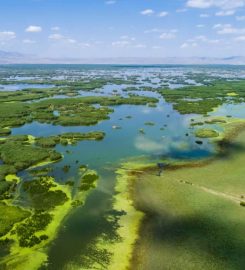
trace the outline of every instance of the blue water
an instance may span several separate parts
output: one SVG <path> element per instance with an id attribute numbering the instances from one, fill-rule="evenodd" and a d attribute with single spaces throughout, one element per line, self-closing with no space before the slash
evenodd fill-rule
<path id="1" fill-rule="evenodd" d="M 109 84 L 94 91 L 79 91 L 80 96 L 89 96 L 100 95 L 109 96 L 117 94 L 127 97 L 130 93 L 160 98 L 157 107 L 127 105 L 113 106 L 114 111 L 110 116 L 109 120 L 102 121 L 96 125 L 92 126 L 63 127 L 34 122 L 11 130 L 13 134 L 29 134 L 37 137 L 56 135 L 67 132 L 77 132 L 102 131 L 107 133 L 103 141 L 83 141 L 73 145 L 64 146 L 58 145 L 55 149 L 64 155 L 64 160 L 52 165 L 53 169 L 52 174 L 57 181 L 63 183 L 69 180 L 79 181 L 78 168 L 79 164 L 88 164 L 89 168 L 97 170 L 100 176 L 98 187 L 91 192 L 84 206 L 76 209 L 65 219 L 59 231 L 57 239 L 50 245 L 48 265 L 42 269 L 62 269 L 68 262 L 75 261 L 82 265 L 81 254 L 88 257 L 96 239 L 103 234 L 110 236 L 115 228 L 108 222 L 107 217 L 111 212 L 115 181 L 115 171 L 121 163 L 130 159 L 151 161 L 156 163 L 163 158 L 194 159 L 207 157 L 213 154 L 214 149 L 212 144 L 207 139 L 203 139 L 203 144 L 199 145 L 195 142 L 194 129 L 190 127 L 191 119 L 199 116 L 193 115 L 181 115 L 155 91 L 140 91 L 142 86 L 157 88 L 159 83 L 167 82 L 170 88 L 180 87 L 184 85 L 173 83 L 174 79 L 188 79 L 190 72 L 199 73 L 206 73 L 213 77 L 218 74 L 222 77 L 229 77 L 242 78 L 245 74 L 245 67 L 205 66 L 150 66 L 86 65 L 15 65 L 11 66 L 0 66 L 0 70 L 25 70 L 29 72 L 40 74 L 44 73 L 45 79 L 48 71 L 51 78 L 65 75 L 69 79 L 99 76 L 106 77 L 130 78 L 134 76 L 139 91 L 126 92 L 122 91 L 127 87 L 136 85 L 117 85 Z M 235 117 L 245 117 L 244 104 L 236 105 L 224 104 L 209 115 L 231 115 Z M 71 165 L 71 170 L 65 174 L 63 170 L 63 165 Z M 27 87 L 20 83 L 12 90 L 19 90 Z M 145 122 L 154 122 L 154 126 L 146 126 Z M 48 87 L 39 84 L 37 88 Z M 113 125 L 119 127 L 119 129 L 113 129 Z M 25 171 L 22 177 L 28 177 Z M 113 213 L 116 218 L 120 213 Z M 34 87 L 29 84 L 27 88 Z M 189 82 L 196 84 L 194 80 Z M 144 129 L 144 135 L 140 130 Z M 130 120 L 127 116 L 131 116 Z"/>

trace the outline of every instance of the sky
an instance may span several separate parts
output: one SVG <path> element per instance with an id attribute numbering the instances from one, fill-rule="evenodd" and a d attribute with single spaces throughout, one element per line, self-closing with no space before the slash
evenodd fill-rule
<path id="1" fill-rule="evenodd" d="M 245 56 L 245 0 L 0 0 L 0 50 L 30 54 L 42 57 L 83 58 L 126 57 L 216 57 Z"/>

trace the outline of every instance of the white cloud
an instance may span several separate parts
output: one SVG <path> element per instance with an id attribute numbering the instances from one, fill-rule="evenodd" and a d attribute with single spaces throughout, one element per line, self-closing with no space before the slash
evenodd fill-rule
<path id="1" fill-rule="evenodd" d="M 185 48 L 192 47 L 193 47 L 193 48 L 198 46 L 198 44 L 217 44 L 221 41 L 218 39 L 211 39 L 203 35 L 198 35 L 200 36 L 197 36 L 193 38 L 188 40 L 179 47 L 183 49 Z"/>
<path id="2" fill-rule="evenodd" d="M 245 0 L 188 0 L 186 4 L 188 7 L 195 8 L 203 9 L 210 8 L 214 7 L 219 8 L 226 10 L 230 10 L 239 8 L 244 6 L 245 4 Z"/>
<path id="3" fill-rule="evenodd" d="M 188 43 L 184 43 L 179 47 L 183 49 L 189 47 L 189 44 Z"/>
<path id="4" fill-rule="evenodd" d="M 197 28 L 202 28 L 206 26 L 202 24 L 201 24 L 196 25 Z"/>
<path id="5" fill-rule="evenodd" d="M 208 0 L 191 0 L 187 1 L 187 6 L 193 8 L 210 8 L 212 5 L 212 1 Z"/>
<path id="6" fill-rule="evenodd" d="M 91 44 L 89 43 L 80 43 L 77 45 L 80 45 L 82 47 L 88 47 L 86 48 L 91 47 Z M 96 42 L 95 43 L 96 45 Z"/>
<path id="7" fill-rule="evenodd" d="M 132 47 L 136 48 L 144 48 L 148 47 L 144 44 L 137 44 Z"/>
<path id="8" fill-rule="evenodd" d="M 163 11 L 159 13 L 158 16 L 161 17 L 166 17 L 169 13 L 167 11 Z"/>
<path id="9" fill-rule="evenodd" d="M 164 32 L 166 33 L 162 33 L 160 36 L 160 39 L 168 40 L 176 38 L 176 35 L 174 33 L 168 32 Z"/>
<path id="10" fill-rule="evenodd" d="M 223 28 L 221 27 L 225 26 L 232 26 L 229 24 L 224 25 L 222 24 L 216 24 L 213 26 L 213 29 Z"/>
<path id="11" fill-rule="evenodd" d="M 38 26 L 31 25 L 29 26 L 24 30 L 27 32 L 35 33 L 40 32 L 42 31 L 42 27 Z"/>
<path id="12" fill-rule="evenodd" d="M 50 28 L 52 29 L 50 30 L 55 31 L 59 31 L 60 29 L 60 27 L 56 26 Z"/>
<path id="13" fill-rule="evenodd" d="M 237 41 L 245 41 L 245 36 L 240 36 L 234 39 Z"/>
<path id="14" fill-rule="evenodd" d="M 222 10 L 218 12 L 217 11 L 215 15 L 218 16 L 231 16 L 235 14 L 235 10 Z"/>
<path id="15" fill-rule="evenodd" d="M 213 26 L 213 28 L 218 30 L 217 33 L 221 35 L 228 34 L 244 34 L 245 32 L 245 28 L 236 28 L 229 24 L 217 24 Z"/>
<path id="16" fill-rule="evenodd" d="M 152 49 L 156 50 L 161 49 L 163 48 L 160 46 L 154 45 L 156 46 L 152 46 Z"/>
<path id="17" fill-rule="evenodd" d="M 135 41 L 136 39 L 134 37 L 130 37 L 126 35 L 124 35 L 120 37 L 120 39 L 125 40 Z"/>
<path id="18" fill-rule="evenodd" d="M 206 18 L 210 17 L 210 15 L 205 13 L 206 14 L 200 14 L 201 19 L 202 18 Z"/>
<path id="19" fill-rule="evenodd" d="M 165 31 L 164 30 L 156 28 L 152 28 L 154 29 L 145 30 L 144 32 L 145 34 L 152 33 L 157 33 Z"/>
<path id="20" fill-rule="evenodd" d="M 236 20 L 239 21 L 245 21 L 245 16 L 236 16 Z"/>
<path id="21" fill-rule="evenodd" d="M 78 42 L 74 39 L 67 37 L 65 37 L 65 36 L 61 34 L 56 33 L 54 34 L 49 35 L 49 39 L 56 41 L 62 41 L 72 44 L 74 44 Z"/>
<path id="22" fill-rule="evenodd" d="M 8 41 L 16 38 L 16 36 L 15 32 L 11 31 L 4 31 L 0 32 L 0 41 Z"/>
<path id="23" fill-rule="evenodd" d="M 122 40 L 118 41 L 112 42 L 112 46 L 115 47 L 121 47 L 121 48 L 129 46 L 129 45 L 132 43 L 126 40 Z"/>
<path id="24" fill-rule="evenodd" d="M 57 40 L 61 40 L 65 38 L 63 35 L 59 34 L 51 34 L 49 37 L 49 39 Z"/>
<path id="25" fill-rule="evenodd" d="M 199 45 L 195 42 L 191 42 L 191 43 L 186 42 L 184 43 L 179 47 L 182 49 L 189 48 L 190 47 L 194 48 L 198 46 Z"/>
<path id="26" fill-rule="evenodd" d="M 104 4 L 111 5 L 116 4 L 116 1 L 114 0 L 109 0 L 104 2 L 106 3 Z"/>
<path id="27" fill-rule="evenodd" d="M 75 39 L 66 38 L 68 39 L 65 40 L 69 43 L 73 44 L 77 42 Z"/>
<path id="28" fill-rule="evenodd" d="M 28 39 L 25 39 L 21 41 L 25 44 L 35 44 L 36 42 L 36 41 Z"/>
<path id="29" fill-rule="evenodd" d="M 188 9 L 184 8 L 180 9 L 177 9 L 176 12 L 179 13 L 183 13 L 188 11 Z"/>
<path id="30" fill-rule="evenodd" d="M 148 9 L 141 11 L 141 15 L 149 15 L 147 16 L 152 15 L 154 14 L 154 11 L 151 9 Z"/>
<path id="31" fill-rule="evenodd" d="M 202 42 L 205 43 L 216 44 L 220 42 L 220 40 L 218 39 L 210 39 L 203 35 L 199 35 L 201 36 L 197 36 L 193 39 L 196 41 Z"/>

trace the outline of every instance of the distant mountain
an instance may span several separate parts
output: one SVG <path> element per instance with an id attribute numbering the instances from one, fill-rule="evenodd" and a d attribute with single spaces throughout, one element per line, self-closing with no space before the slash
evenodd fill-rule
<path id="1" fill-rule="evenodd" d="M 178 64 L 189 65 L 196 64 L 201 65 L 216 64 L 239 65 L 245 65 L 245 56 L 235 56 L 223 58 L 201 57 L 165 57 L 161 58 L 139 57 L 125 57 L 103 58 L 50 58 L 52 57 L 43 58 L 32 55 L 23 54 L 16 52 L 12 52 L 0 51 L 0 64 L 124 64 L 128 65 L 133 64 L 145 65 L 150 64 Z"/>
<path id="2" fill-rule="evenodd" d="M 4 51 L 0 50 L 0 64 L 13 64 L 24 63 L 28 63 L 36 60 L 36 57 L 32 56 L 33 55 L 28 55 L 17 52 L 12 52 Z"/>

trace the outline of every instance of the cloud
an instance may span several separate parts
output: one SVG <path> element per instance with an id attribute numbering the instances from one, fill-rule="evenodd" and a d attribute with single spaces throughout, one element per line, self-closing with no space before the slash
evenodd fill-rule
<path id="1" fill-rule="evenodd" d="M 158 37 L 161 39 L 168 40 L 176 38 L 176 33 L 179 31 L 176 29 L 172 29 L 172 30 L 165 32 L 164 32 Z"/>
<path id="2" fill-rule="evenodd" d="M 125 40 L 135 41 L 135 38 L 134 37 L 130 37 L 126 35 L 124 35 L 120 37 L 120 39 Z"/>
<path id="3" fill-rule="evenodd" d="M 205 9 L 214 7 L 226 10 L 231 10 L 239 8 L 244 6 L 245 4 L 245 0 L 188 0 L 186 4 L 188 8 L 189 7 L 194 8 Z"/>
<path id="4" fill-rule="evenodd" d="M 116 4 L 116 1 L 114 0 L 107 0 L 109 1 L 105 1 L 106 6 L 107 5 L 111 5 Z"/>
<path id="5" fill-rule="evenodd" d="M 244 34 L 245 32 L 245 28 L 236 28 L 234 27 L 230 24 L 217 24 L 213 26 L 213 28 L 218 30 L 217 33 L 221 35 L 228 34 Z"/>
<path id="6" fill-rule="evenodd" d="M 67 38 L 66 40 L 68 43 L 75 44 L 77 41 L 74 39 Z"/>
<path id="7" fill-rule="evenodd" d="M 193 47 L 193 48 L 198 46 L 200 44 L 217 44 L 221 41 L 218 39 L 211 39 L 203 35 L 198 35 L 200 36 L 197 36 L 193 38 L 188 40 L 179 47 L 183 49 L 185 48 L 192 47 Z"/>
<path id="8" fill-rule="evenodd" d="M 160 46 L 154 45 L 156 46 L 152 46 L 152 49 L 156 50 L 161 49 L 163 48 Z"/>
<path id="9" fill-rule="evenodd" d="M 237 41 L 245 41 L 245 36 L 240 36 L 234 39 Z"/>
<path id="10" fill-rule="evenodd" d="M 142 14 L 140 15 L 145 15 L 149 16 L 154 14 L 155 12 L 151 9 L 146 9 L 140 12 Z"/>
<path id="11" fill-rule="evenodd" d="M 61 34 L 56 33 L 54 34 L 49 35 L 49 39 L 57 41 L 62 41 L 72 44 L 74 44 L 78 42 L 74 39 L 67 37 L 66 37 Z"/>
<path id="12" fill-rule="evenodd" d="M 235 14 L 235 10 L 222 10 L 218 12 L 217 11 L 215 15 L 218 16 L 231 16 Z"/>
<path id="13" fill-rule="evenodd" d="M 0 41 L 8 41 L 16 38 L 16 36 L 15 32 L 11 31 L 4 31 L 0 32 Z"/>
<path id="14" fill-rule="evenodd" d="M 60 29 L 60 27 L 56 26 L 50 28 L 52 29 L 50 30 L 55 31 L 59 31 Z"/>
<path id="15" fill-rule="evenodd" d="M 236 20 L 239 21 L 245 21 L 245 16 L 236 16 Z"/>
<path id="16" fill-rule="evenodd" d="M 218 39 L 210 39 L 203 35 L 199 35 L 201 36 L 197 36 L 193 39 L 196 41 L 203 42 L 203 43 L 216 44 L 220 42 L 220 40 Z"/>
<path id="17" fill-rule="evenodd" d="M 189 47 L 189 44 L 188 43 L 184 43 L 179 47 L 183 49 Z"/>
<path id="18" fill-rule="evenodd" d="M 136 48 L 144 48 L 148 47 L 144 44 L 137 44 L 132 47 Z"/>
<path id="19" fill-rule="evenodd" d="M 206 26 L 202 24 L 201 24 L 196 25 L 197 28 L 202 28 Z"/>
<path id="20" fill-rule="evenodd" d="M 126 40 L 122 40 L 118 41 L 112 42 L 112 46 L 115 47 L 121 47 L 121 48 L 129 46 L 129 45 L 132 43 Z"/>
<path id="21" fill-rule="evenodd" d="M 211 2 L 213 1 L 205 0 L 191 0 L 187 1 L 187 6 L 193 8 L 209 8 L 213 5 L 212 4 Z"/>
<path id="22" fill-rule="evenodd" d="M 91 44 L 89 43 L 80 43 L 78 44 L 82 47 L 88 47 L 86 48 L 91 47 Z M 95 44 L 98 44 L 98 42 L 95 42 Z"/>
<path id="23" fill-rule="evenodd" d="M 181 9 L 177 9 L 176 12 L 179 13 L 183 13 L 188 11 L 188 9 L 187 8 L 183 8 Z"/>
<path id="24" fill-rule="evenodd" d="M 205 13 L 206 14 L 200 14 L 200 18 L 206 18 L 210 17 L 210 15 Z"/>
<path id="25" fill-rule="evenodd" d="M 163 11 L 159 13 L 158 16 L 159 17 L 166 17 L 169 13 L 167 11 Z"/>
<path id="26" fill-rule="evenodd" d="M 188 43 L 187 42 L 183 43 L 180 47 L 182 49 L 183 49 L 187 48 L 192 47 L 192 48 L 197 47 L 197 43 L 196 42 Z"/>
<path id="27" fill-rule="evenodd" d="M 28 39 L 25 39 L 21 41 L 25 44 L 35 44 L 36 42 L 36 41 Z"/>
<path id="28" fill-rule="evenodd" d="M 145 30 L 144 32 L 145 34 L 152 33 L 157 33 L 165 31 L 163 29 L 153 28 L 151 29 Z"/>
<path id="29" fill-rule="evenodd" d="M 31 25 L 29 26 L 24 30 L 27 32 L 35 33 L 40 32 L 42 31 L 42 27 L 38 26 Z"/>
<path id="30" fill-rule="evenodd" d="M 59 34 L 51 34 L 49 37 L 49 39 L 57 40 L 61 40 L 65 38 L 63 35 Z"/>

